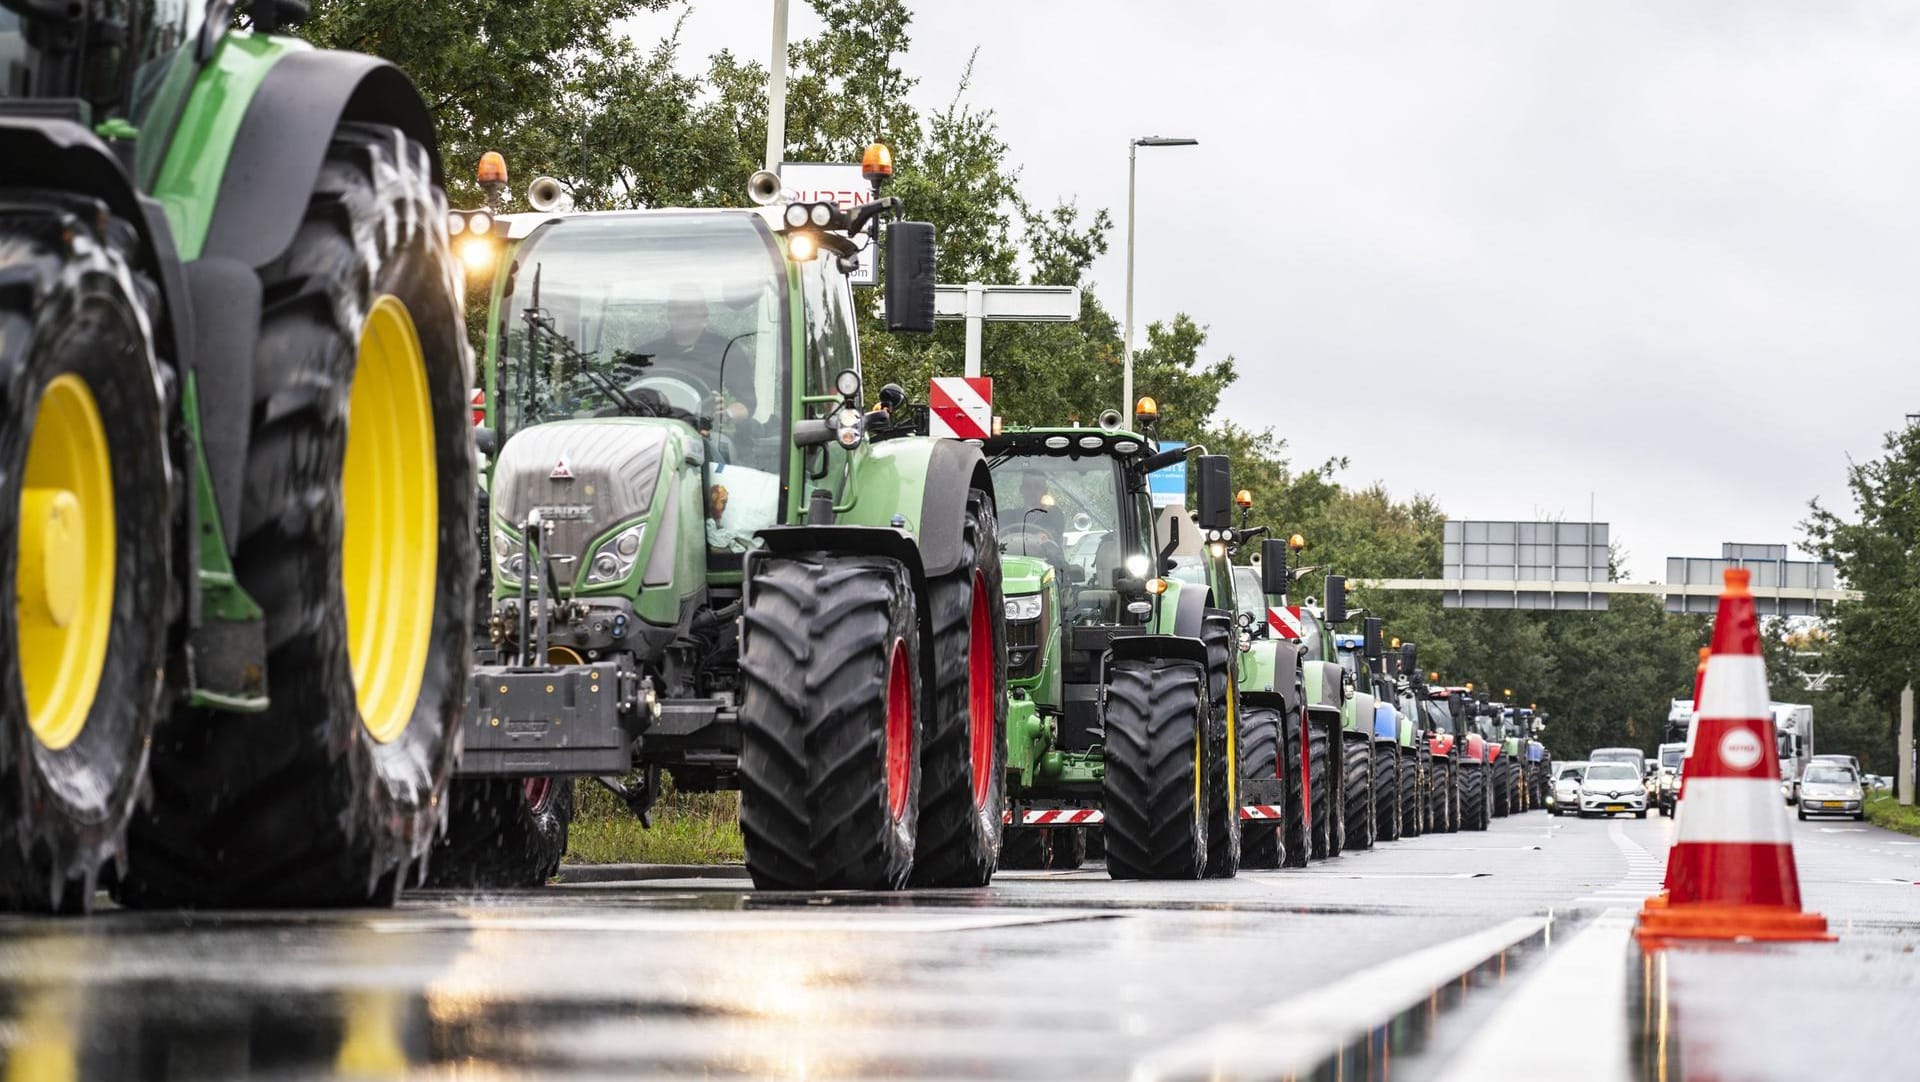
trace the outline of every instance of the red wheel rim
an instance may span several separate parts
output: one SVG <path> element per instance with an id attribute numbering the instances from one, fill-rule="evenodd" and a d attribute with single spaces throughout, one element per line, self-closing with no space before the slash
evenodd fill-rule
<path id="1" fill-rule="evenodd" d="M 912 691 L 905 644 L 903 640 L 896 642 L 892 650 L 887 687 L 886 747 L 887 797 L 890 815 L 897 821 L 903 818 L 908 805 L 912 760 Z"/>
<path id="2" fill-rule="evenodd" d="M 995 731 L 995 660 L 992 637 L 992 625 L 984 577 L 977 569 L 974 575 L 970 619 L 968 666 L 969 674 L 968 719 L 974 807 L 985 807 L 991 790 Z"/>
<path id="3" fill-rule="evenodd" d="M 528 806 L 536 813 L 543 812 L 552 799 L 555 786 L 553 778 L 546 776 L 521 778 L 521 784 Z"/>

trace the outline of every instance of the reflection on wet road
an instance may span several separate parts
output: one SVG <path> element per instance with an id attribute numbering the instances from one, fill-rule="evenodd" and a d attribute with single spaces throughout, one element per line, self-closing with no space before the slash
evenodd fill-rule
<path id="1" fill-rule="evenodd" d="M 1511 1021 L 1515 988 L 1549 975 L 1565 944 L 1644 882 L 1628 847 L 1663 853 L 1666 823 L 1551 821 L 1537 814 L 1498 821 L 1490 833 L 1412 839 L 1301 871 L 1244 874 L 1230 883 L 1114 884 L 1099 871 L 1008 875 L 988 890 L 883 896 L 753 894 L 739 878 L 657 879 L 491 895 L 414 894 L 393 911 L 205 915 L 108 912 L 88 921 L 0 920 L 0 1080 L 88 1078 L 523 1077 L 1439 1078 L 1479 1041 L 1529 1041 Z M 1918 851 L 1869 835 L 1808 833 L 1801 846 L 1809 903 L 1825 907 L 1842 937 L 1840 945 L 1633 956 L 1615 1001 L 1633 1045 L 1623 1060 L 1648 1077 L 1701 1077 L 1704 1062 L 1744 1068 L 1718 1077 L 1786 1077 L 1765 1066 L 1820 1055 L 1798 1025 L 1753 1039 L 1750 1010 L 1809 1020 L 1829 1014 L 1808 992 L 1848 1006 L 1835 1031 L 1875 1048 L 1896 1025 L 1913 1033 Z M 1796 1039 L 1811 1052 L 1768 1060 Z M 1906 895 L 1885 883 L 1907 868 Z"/>

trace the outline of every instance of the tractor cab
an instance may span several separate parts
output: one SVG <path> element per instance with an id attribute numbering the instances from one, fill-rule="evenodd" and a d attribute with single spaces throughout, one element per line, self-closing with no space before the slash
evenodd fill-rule
<path id="1" fill-rule="evenodd" d="M 1043 704 L 1060 704 L 1062 749 L 1082 752 L 1097 742 L 1097 699 L 1100 659 L 1114 635 L 1146 633 L 1152 610 L 1155 557 L 1144 464 L 1157 451 L 1149 438 L 1114 427 L 1005 430 L 982 445 L 992 472 L 997 507 L 1007 626 L 1009 684 Z M 1178 558 L 1168 577 L 1183 574 Z"/>

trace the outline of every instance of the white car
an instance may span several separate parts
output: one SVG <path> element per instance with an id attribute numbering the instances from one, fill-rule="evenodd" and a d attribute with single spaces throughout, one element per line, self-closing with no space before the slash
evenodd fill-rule
<path id="1" fill-rule="evenodd" d="M 1547 795 L 1547 807 L 1551 814 L 1557 816 L 1578 812 L 1580 780 L 1588 765 L 1587 761 L 1571 761 L 1554 765 L 1553 783 Z"/>
<path id="2" fill-rule="evenodd" d="M 1810 764 L 1801 778 L 1798 817 L 1803 821 L 1814 815 L 1837 815 L 1859 820 L 1864 819 L 1864 794 L 1859 775 L 1850 767 L 1830 762 L 1817 761 Z"/>
<path id="3" fill-rule="evenodd" d="M 1595 762 L 1586 769 L 1581 780 L 1578 799 L 1579 815 L 1583 818 L 1597 815 L 1608 816 L 1630 812 L 1637 818 L 1644 819 L 1647 814 L 1648 799 L 1644 780 L 1635 765 L 1621 762 Z"/>

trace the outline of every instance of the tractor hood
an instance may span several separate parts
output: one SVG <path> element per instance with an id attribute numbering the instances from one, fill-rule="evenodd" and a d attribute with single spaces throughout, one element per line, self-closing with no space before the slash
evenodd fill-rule
<path id="1" fill-rule="evenodd" d="M 1053 569 L 1045 560 L 1037 557 L 1016 556 L 1003 554 L 1001 558 L 1002 576 L 1002 588 L 1004 596 L 1013 596 L 1039 593 L 1047 587 Z"/>
<path id="2" fill-rule="evenodd" d="M 518 533 L 534 509 L 554 524 L 545 544 L 550 557 L 574 557 L 573 568 L 584 568 L 587 545 L 614 525 L 647 515 L 653 505 L 663 472 L 672 473 L 684 457 L 698 465 L 699 445 L 681 422 L 668 420 L 632 418 L 556 422 L 528 428 L 513 436 L 499 452 L 492 479 L 491 508 L 496 519 Z M 561 582 L 569 581 L 572 574 L 561 572 Z"/>

